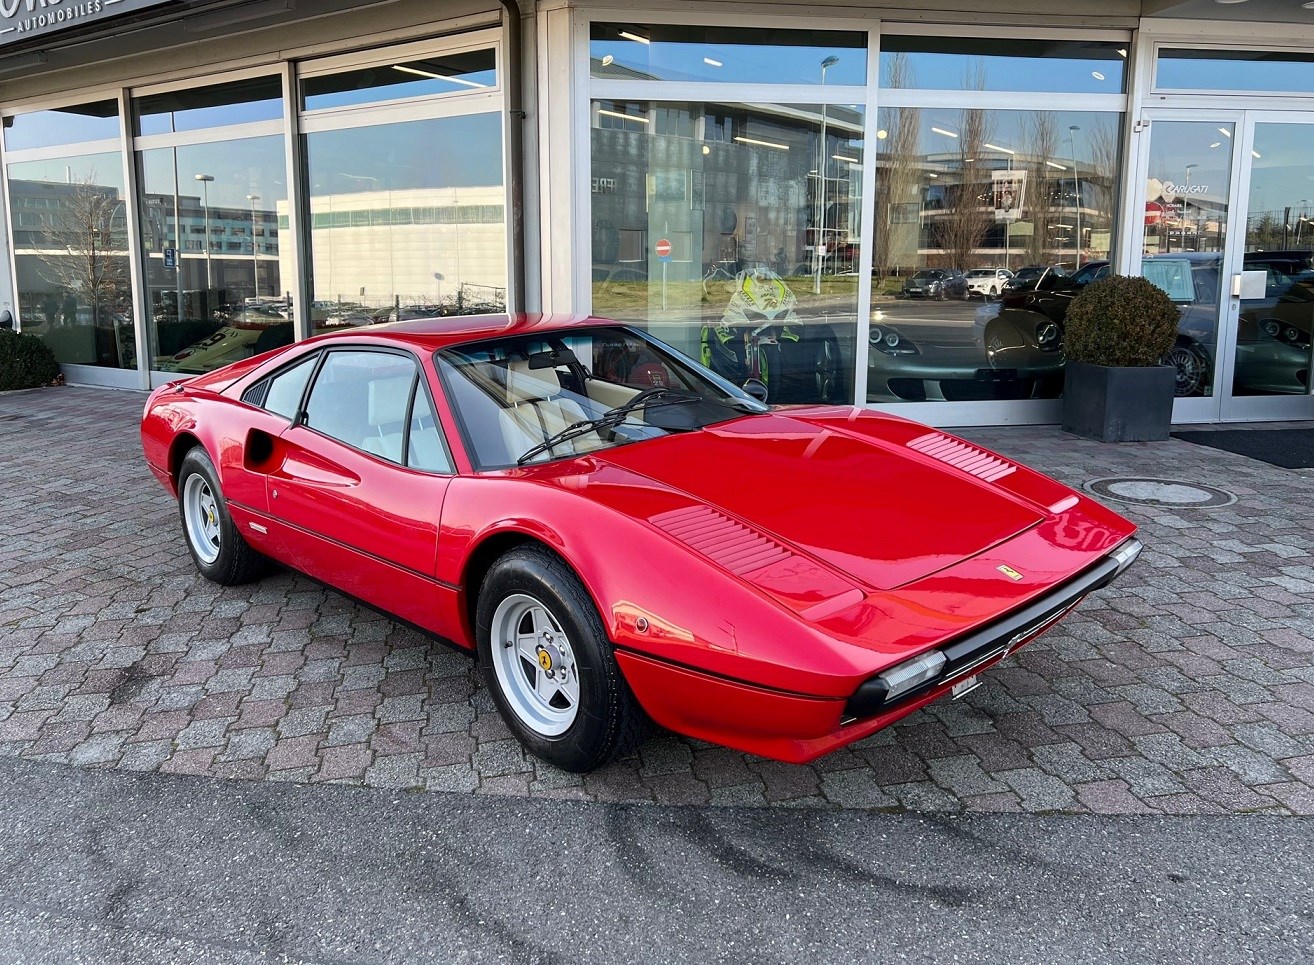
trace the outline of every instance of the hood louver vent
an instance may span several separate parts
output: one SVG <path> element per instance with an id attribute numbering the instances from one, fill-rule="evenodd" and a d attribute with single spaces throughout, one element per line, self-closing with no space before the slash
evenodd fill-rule
<path id="1" fill-rule="evenodd" d="M 795 554 L 769 538 L 708 507 L 694 506 L 659 514 L 650 518 L 651 523 L 715 562 L 737 576 L 743 577 L 777 563 L 793 558 Z"/>
<path id="2" fill-rule="evenodd" d="M 994 482 L 1016 472 L 1016 466 L 979 448 L 937 432 L 931 432 L 907 442 L 908 447 L 984 480 Z"/>

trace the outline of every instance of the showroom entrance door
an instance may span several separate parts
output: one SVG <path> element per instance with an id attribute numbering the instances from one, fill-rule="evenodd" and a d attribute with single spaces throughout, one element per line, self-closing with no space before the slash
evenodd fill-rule
<path id="1" fill-rule="evenodd" d="M 1314 120 L 1309 114 L 1262 111 L 1199 112 L 1147 111 L 1151 136 L 1143 141 L 1137 182 L 1145 192 L 1140 272 L 1170 293 L 1182 312 L 1178 341 L 1170 359 L 1178 368 L 1176 422 L 1314 419 L 1314 395 L 1310 394 L 1311 333 L 1314 311 Z"/>

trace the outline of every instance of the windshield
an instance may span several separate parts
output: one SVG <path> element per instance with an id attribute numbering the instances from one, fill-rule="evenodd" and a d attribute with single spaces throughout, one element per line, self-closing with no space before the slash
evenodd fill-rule
<path id="1" fill-rule="evenodd" d="M 977 278 L 994 277 L 997 272 L 993 269 L 975 269 L 967 271 L 967 278 Z"/>
<path id="2" fill-rule="evenodd" d="M 638 331 L 621 327 L 574 329 L 468 343 L 435 353 L 435 360 L 473 462 L 482 470 L 545 462 L 688 431 L 744 415 L 768 411 L 768 407 L 670 348 Z"/>

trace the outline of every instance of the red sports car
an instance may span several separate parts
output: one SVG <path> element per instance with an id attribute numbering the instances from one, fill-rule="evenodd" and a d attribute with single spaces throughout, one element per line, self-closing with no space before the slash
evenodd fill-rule
<path id="1" fill-rule="evenodd" d="M 570 771 L 593 769 L 635 746 L 647 718 L 678 732 L 786 761 L 805 762 L 867 736 L 940 696 L 969 690 L 981 673 L 1058 621 L 1087 593 L 1112 581 L 1141 551 L 1132 524 L 1082 494 L 965 441 L 902 419 L 850 407 L 770 407 L 642 331 L 597 318 L 526 315 L 415 320 L 323 335 L 155 390 L 146 404 L 141 433 L 147 464 L 178 501 L 186 542 L 201 574 L 224 585 L 250 581 L 273 559 L 476 654 L 489 690 L 508 725 L 532 753 Z"/>

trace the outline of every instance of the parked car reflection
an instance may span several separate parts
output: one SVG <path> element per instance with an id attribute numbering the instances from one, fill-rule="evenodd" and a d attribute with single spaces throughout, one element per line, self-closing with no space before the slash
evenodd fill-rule
<path id="1" fill-rule="evenodd" d="M 1299 267 L 1302 260 L 1289 257 L 1292 253 L 1246 253 L 1244 268 L 1267 271 L 1264 298 L 1243 300 L 1240 310 L 1232 391 L 1237 395 L 1305 393 L 1308 389 L 1311 349 L 1311 321 L 1314 317 L 1314 274 L 1307 266 L 1294 276 L 1274 266 Z M 1218 332 L 1218 311 L 1223 278 L 1221 254 L 1214 252 L 1183 252 L 1148 256 L 1141 272 L 1166 290 L 1182 311 L 1177 343 L 1163 360 L 1177 369 L 1176 393 L 1180 398 L 1211 394 Z M 1081 273 L 1029 291 L 1007 293 L 998 305 L 978 310 L 977 329 L 982 350 L 989 355 L 985 325 L 993 320 L 1011 319 L 1011 330 L 1025 330 L 1028 320 L 1037 325 L 1044 319 L 1057 327 L 1060 342 L 1068 305 L 1087 283 L 1109 274 L 1107 261 L 1085 265 Z M 1060 351 L 1055 359 L 1060 368 L 1064 360 Z"/>
<path id="2" fill-rule="evenodd" d="M 949 298 L 966 299 L 969 293 L 968 282 L 961 272 L 953 269 L 925 269 L 918 272 L 903 285 L 901 292 L 902 296 L 908 298 L 932 298 L 942 300 Z"/>

